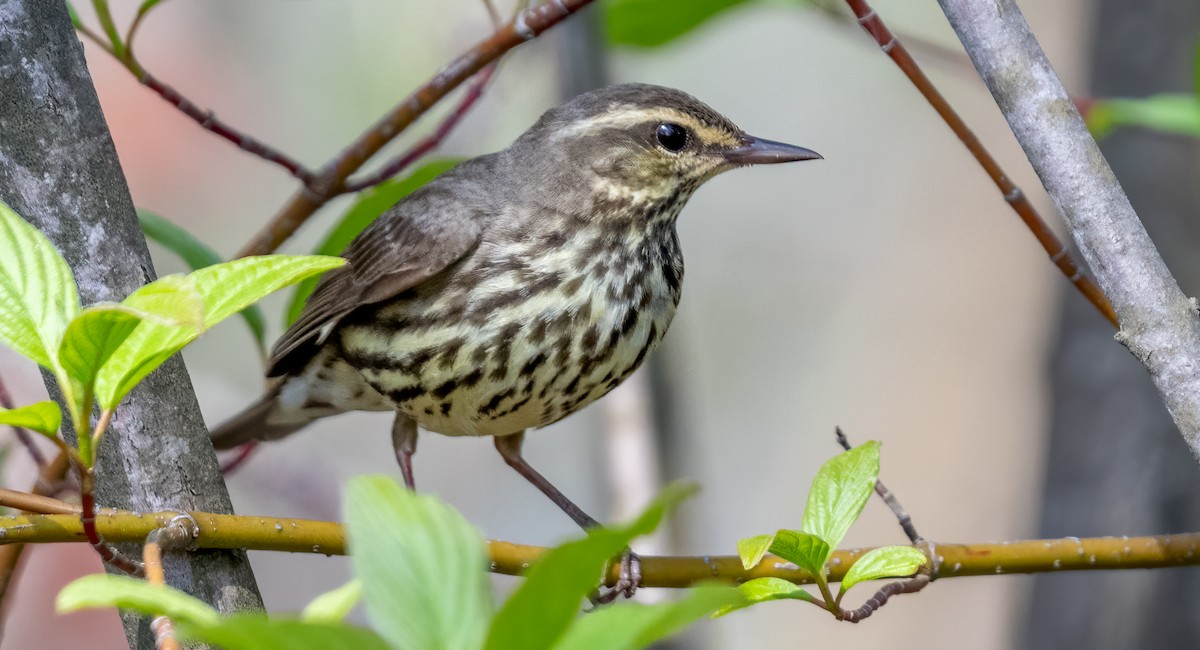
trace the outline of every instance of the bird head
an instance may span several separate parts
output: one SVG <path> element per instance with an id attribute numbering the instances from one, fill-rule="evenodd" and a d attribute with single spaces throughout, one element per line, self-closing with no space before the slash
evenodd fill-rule
<path id="1" fill-rule="evenodd" d="M 557 179 L 546 186 L 560 197 L 576 191 L 588 192 L 599 200 L 650 204 L 683 200 L 703 182 L 724 171 L 738 167 L 818 159 L 822 157 L 812 150 L 748 135 L 727 118 L 683 91 L 646 84 L 621 84 L 582 94 L 544 114 L 540 120 L 513 145 L 524 161 L 532 161 L 542 180 Z"/>

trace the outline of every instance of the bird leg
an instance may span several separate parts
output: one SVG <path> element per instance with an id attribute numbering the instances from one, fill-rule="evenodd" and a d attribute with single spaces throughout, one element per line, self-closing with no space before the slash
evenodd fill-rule
<path id="1" fill-rule="evenodd" d="M 506 463 L 542 492 L 576 523 L 584 530 L 600 526 L 599 522 L 587 514 L 560 491 L 524 459 L 521 452 L 525 432 L 514 434 L 494 437 L 495 446 Z M 636 591 L 642 579 L 641 558 L 627 548 L 621 557 L 621 568 L 617 584 L 611 590 L 592 596 L 592 601 L 597 604 L 605 604 L 613 601 L 620 595 L 630 598 Z"/>
<path id="2" fill-rule="evenodd" d="M 396 458 L 401 470 L 406 487 L 411 490 L 415 490 L 415 483 L 413 475 L 412 458 L 416 450 L 417 437 L 418 433 L 416 421 L 397 411 L 392 430 L 392 440 Z"/>

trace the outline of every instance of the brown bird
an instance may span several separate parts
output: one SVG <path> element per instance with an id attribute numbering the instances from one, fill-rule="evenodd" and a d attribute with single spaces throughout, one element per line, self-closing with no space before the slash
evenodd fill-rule
<path id="1" fill-rule="evenodd" d="M 521 457 L 524 430 L 550 425 L 602 397 L 635 371 L 667 331 L 680 297 L 683 261 L 675 227 L 676 217 L 694 191 L 707 179 L 732 168 L 821 158 L 812 150 L 749 136 L 721 114 L 682 91 L 644 84 L 623 84 L 583 94 L 547 112 L 506 150 L 465 161 L 390 208 L 345 249 L 346 265 L 323 276 L 298 319 L 274 347 L 267 375 L 276 379 L 266 396 L 211 434 L 219 450 L 255 440 L 281 438 L 320 418 L 354 410 L 394 411 L 393 444 L 407 486 L 414 487 L 411 461 L 419 428 L 452 436 L 493 436 L 502 458 L 584 528 L 598 525 Z M 638 579 L 637 557 L 627 553 L 618 590 L 630 594 Z"/>

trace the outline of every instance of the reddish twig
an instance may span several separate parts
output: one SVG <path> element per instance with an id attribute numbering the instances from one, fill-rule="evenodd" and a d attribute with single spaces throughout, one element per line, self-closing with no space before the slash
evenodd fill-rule
<path id="1" fill-rule="evenodd" d="M 293 195 L 276 216 L 238 253 L 237 257 L 271 253 L 289 237 L 317 210 L 344 188 L 347 178 L 413 122 L 456 87 L 513 48 L 534 38 L 589 4 L 593 0 L 550 0 L 519 13 L 490 36 L 444 67 L 429 81 L 392 109 L 321 170 L 311 185 Z"/>
<path id="2" fill-rule="evenodd" d="M 259 441 L 255 440 L 244 444 L 238 447 L 230 457 L 221 463 L 220 470 L 223 476 L 228 476 L 239 468 L 251 457 L 258 446 Z"/>
<path id="3" fill-rule="evenodd" d="M 85 469 L 86 477 L 82 482 L 81 495 L 81 507 L 80 520 L 87 540 L 104 562 L 122 572 L 135 577 L 140 577 L 144 576 L 144 570 L 137 561 L 128 557 L 118 550 L 108 544 L 98 532 L 96 528 L 96 507 L 92 486 L 91 471 Z"/>
<path id="4" fill-rule="evenodd" d="M 497 64 L 493 63 L 479 72 L 457 106 L 432 133 L 421 140 L 404 153 L 369 177 L 360 180 L 348 179 L 340 192 L 345 193 L 356 192 L 379 183 L 394 176 L 437 147 L 457 125 L 482 95 L 485 88 L 495 72 Z"/>
<path id="5" fill-rule="evenodd" d="M 126 574 L 141 577 L 144 573 L 137 561 L 129 558 L 103 540 L 96 527 L 96 507 L 94 495 L 94 469 L 86 464 L 91 462 L 91 458 L 84 460 L 74 459 L 80 479 L 81 504 L 80 519 L 86 539 L 105 563 Z M 92 443 L 92 458 L 97 451 L 113 415 L 113 410 L 104 410 L 90 435 Z M 81 431 L 78 435 L 81 443 L 89 433 Z"/>
<path id="6" fill-rule="evenodd" d="M 227 123 L 217 118 L 212 111 L 204 110 L 182 95 L 175 89 L 159 80 L 139 65 L 135 64 L 138 68 L 132 70 L 140 83 L 155 92 L 163 99 L 196 122 L 203 128 L 232 143 L 242 150 L 282 167 L 307 186 L 313 184 L 316 179 L 315 174 L 296 159 L 236 129 Z"/>
<path id="7" fill-rule="evenodd" d="M 170 86 L 149 73 L 128 48 L 118 52 L 99 34 L 81 25 L 76 25 L 76 31 L 95 43 L 99 47 L 110 54 L 129 70 L 140 83 L 153 91 L 166 101 L 199 124 L 203 128 L 225 139 L 241 149 L 282 167 L 307 186 L 313 182 L 314 173 L 297 160 L 274 148 L 245 134 L 216 117 L 212 111 L 204 110 Z M 138 21 L 145 15 L 140 13 L 129 31 L 129 38 L 135 34 Z"/>
<path id="8" fill-rule="evenodd" d="M 1081 270 L 1070 253 L 1041 217 L 1019 187 L 1012 182 L 962 119 L 949 104 L 916 63 L 904 46 L 887 27 L 865 0 L 846 0 L 861 25 L 904 73 L 972 154 L 996 185 L 1004 197 L 1042 246 L 1052 261 L 1077 289 L 1116 327 L 1118 323 L 1114 309 L 1097 284 Z"/>

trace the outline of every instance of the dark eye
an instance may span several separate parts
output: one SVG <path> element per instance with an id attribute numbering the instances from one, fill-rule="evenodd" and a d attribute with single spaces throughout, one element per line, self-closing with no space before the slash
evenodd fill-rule
<path id="1" fill-rule="evenodd" d="M 675 152 L 681 151 L 688 144 L 688 131 L 683 127 L 679 125 L 671 123 L 664 123 L 657 126 L 656 131 L 656 138 L 659 144 L 668 151 Z"/>

